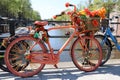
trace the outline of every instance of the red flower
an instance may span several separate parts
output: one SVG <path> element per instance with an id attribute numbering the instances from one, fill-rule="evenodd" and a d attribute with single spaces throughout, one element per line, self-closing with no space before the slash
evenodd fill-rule
<path id="1" fill-rule="evenodd" d="M 85 11 L 87 15 L 91 16 L 91 11 L 90 13 L 89 9 L 88 10 L 87 8 L 83 10 Z"/>
<path id="2" fill-rule="evenodd" d="M 92 23 L 94 27 L 95 27 L 99 26 L 99 22 L 96 20 L 92 20 Z"/>

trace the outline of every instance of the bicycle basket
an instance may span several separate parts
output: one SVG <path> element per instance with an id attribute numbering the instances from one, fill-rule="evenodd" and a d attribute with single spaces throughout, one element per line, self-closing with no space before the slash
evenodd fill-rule
<path id="1" fill-rule="evenodd" d="M 86 30 L 92 31 L 96 31 L 95 32 L 99 30 L 100 26 L 100 18 L 98 17 L 91 17 L 93 18 L 88 18 L 85 20 L 84 21 L 84 25 L 85 23 Z"/>
<path id="2" fill-rule="evenodd" d="M 78 27 L 79 32 L 93 31 L 95 32 L 99 30 L 100 26 L 100 18 L 99 17 L 95 17 L 85 18 L 83 19 L 80 17 L 81 22 L 80 20 L 79 25 L 79 29 Z"/>

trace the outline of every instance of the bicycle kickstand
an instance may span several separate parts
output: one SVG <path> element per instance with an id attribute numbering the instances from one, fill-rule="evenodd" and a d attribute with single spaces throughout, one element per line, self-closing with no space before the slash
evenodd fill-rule
<path id="1" fill-rule="evenodd" d="M 57 64 L 54 64 L 54 67 L 57 68 L 58 68 Z"/>

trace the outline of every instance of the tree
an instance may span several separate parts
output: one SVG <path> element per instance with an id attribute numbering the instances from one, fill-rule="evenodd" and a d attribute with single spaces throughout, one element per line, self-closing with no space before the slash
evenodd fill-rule
<path id="1" fill-rule="evenodd" d="M 8 0 L 1 0 L 0 3 L 0 15 L 2 16 L 6 16 L 8 14 L 8 10 L 7 3 Z"/>
<path id="2" fill-rule="evenodd" d="M 119 12 L 120 10 L 120 0 L 117 0 L 117 6 Z"/>
<path id="3" fill-rule="evenodd" d="M 41 17 L 37 11 L 33 11 L 32 14 L 32 19 L 35 20 L 41 20 Z"/>
<path id="4" fill-rule="evenodd" d="M 0 16 L 3 16 L 15 18 L 28 19 L 32 19 L 33 18 L 35 20 L 37 18 L 41 19 L 41 18 L 38 12 L 33 10 L 31 6 L 30 0 L 0 0 Z M 34 17 L 30 17 L 33 16 L 34 16 Z"/>
<path id="5" fill-rule="evenodd" d="M 105 7 L 107 12 L 107 16 L 109 17 L 110 12 L 112 12 L 117 4 L 117 2 L 120 0 L 116 1 L 118 0 L 93 0 L 93 2 L 88 5 L 88 8 L 91 10 L 95 10 L 101 7 Z"/>

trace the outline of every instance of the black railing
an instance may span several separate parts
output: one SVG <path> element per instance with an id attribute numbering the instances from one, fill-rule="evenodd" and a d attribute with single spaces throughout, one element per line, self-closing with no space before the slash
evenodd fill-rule
<path id="1" fill-rule="evenodd" d="M 15 29 L 16 27 L 15 26 L 17 21 L 17 23 L 22 22 L 26 22 L 22 20 L 22 21 L 15 19 L 5 19 L 1 17 L 0 18 L 0 19 L 4 19 L 2 20 L 7 21 L 7 24 L 3 24 L 5 25 L 9 24 L 9 28 L 8 29 L 10 30 L 8 30 L 10 34 L 10 36 L 16 35 L 15 34 Z M 55 24 L 58 23 L 56 24 L 67 23 L 71 23 L 71 21 L 48 21 L 48 24 Z M 67 38 L 69 36 L 50 36 L 50 38 Z M 120 24 L 120 22 L 110 22 L 110 24 Z M 120 36 L 117 35 L 116 37 L 120 37 Z M 35 21 L 30 21 L 32 23 Z M 28 23 L 30 22 L 28 21 L 27 21 Z M 4 25 L 2 24 L 0 24 L 0 25 Z M 42 19 L 42 21 L 43 21 L 43 20 Z"/>
<path id="2" fill-rule="evenodd" d="M 6 24 L 9 24 L 9 30 L 10 36 L 16 35 L 15 34 L 15 30 L 16 26 L 15 28 L 16 22 L 18 22 L 18 20 L 14 19 L 10 19 L 6 22 L 9 22 Z M 69 21 L 48 21 L 49 24 L 55 24 L 58 23 L 56 24 L 67 23 L 72 23 Z M 50 36 L 50 38 L 68 38 L 70 37 L 65 35 L 61 36 L 62 35 L 58 36 Z M 110 22 L 110 24 L 120 24 L 120 22 Z M 69 51 L 71 49 L 66 49 L 63 51 Z M 54 51 L 58 51 L 60 49 L 54 49 Z M 5 50 L 0 50 L 0 52 L 5 52 Z M 117 34 L 116 37 L 120 38 L 119 34 L 118 36 Z M 0 37 L 0 39 L 6 38 L 4 37 Z M 35 21 L 30 21 L 32 23 Z M 20 20 L 19 22 L 21 22 Z M 23 21 L 22 20 L 22 22 L 23 22 Z M 2 25 L 2 24 L 1 23 L 1 25 Z"/>
<path id="3" fill-rule="evenodd" d="M 120 24 L 120 22 L 110 22 L 110 24 Z"/>

